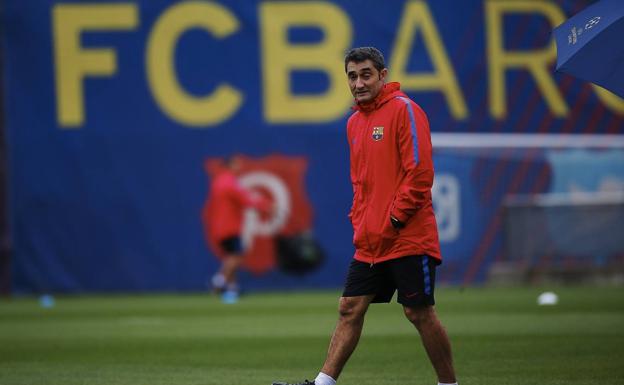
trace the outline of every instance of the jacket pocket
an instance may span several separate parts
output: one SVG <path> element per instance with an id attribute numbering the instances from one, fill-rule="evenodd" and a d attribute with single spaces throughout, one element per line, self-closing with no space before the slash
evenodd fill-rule
<path id="1" fill-rule="evenodd" d="M 374 256 L 383 256 L 393 245 L 399 233 L 392 227 L 390 220 L 390 202 L 381 209 L 370 206 L 367 209 L 363 218 L 354 234 L 354 245 L 356 248 Z"/>
<path id="2" fill-rule="evenodd" d="M 364 221 L 362 217 L 361 212 L 352 212 L 350 217 L 353 228 L 353 244 L 356 249 L 360 250 L 365 248 L 365 244 L 366 236 L 364 232 Z"/>
<path id="3" fill-rule="evenodd" d="M 378 253 L 382 256 L 390 250 L 393 246 L 395 242 L 399 235 L 399 231 L 392 226 L 390 219 L 390 205 L 384 215 L 380 231 L 380 241 Z"/>

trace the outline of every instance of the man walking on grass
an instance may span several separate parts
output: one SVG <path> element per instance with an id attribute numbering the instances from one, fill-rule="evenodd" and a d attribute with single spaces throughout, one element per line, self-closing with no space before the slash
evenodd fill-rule
<path id="1" fill-rule="evenodd" d="M 437 375 L 439 385 L 456 384 L 449 339 L 434 310 L 435 271 L 441 260 L 436 221 L 432 205 L 431 191 L 434 175 L 429 124 L 425 113 L 400 90 L 400 84 L 395 82 L 385 83 L 388 73 L 382 53 L 372 46 L 351 49 L 345 57 L 345 69 L 350 89 L 355 99 L 354 111 L 347 124 L 347 132 L 350 149 L 350 172 L 353 189 L 353 204 L 349 215 L 354 231 L 353 241 L 356 251 L 350 265 L 344 290 L 339 305 L 339 319 L 331 340 L 324 365 L 315 380 L 294 384 L 276 382 L 272 385 L 334 385 L 347 361 L 356 347 L 361 334 L 365 315 L 370 303 L 389 302 L 396 291 L 407 318 L 418 330 L 424 347 Z"/>

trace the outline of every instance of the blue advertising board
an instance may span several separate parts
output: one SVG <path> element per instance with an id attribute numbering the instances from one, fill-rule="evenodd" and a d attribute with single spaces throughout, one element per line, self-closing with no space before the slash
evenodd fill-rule
<path id="1" fill-rule="evenodd" d="M 10 170 L 10 220 L 13 252 L 11 286 L 15 293 L 103 291 L 202 290 L 219 263 L 207 244 L 201 217 L 211 178 L 204 168 L 206 160 L 240 154 L 259 161 L 271 155 L 304 158 L 307 163 L 302 179 L 312 213 L 310 229 L 328 256 L 323 267 L 305 276 L 289 276 L 276 268 L 243 274 L 243 282 L 253 288 L 340 287 L 353 252 L 351 227 L 347 215 L 352 200 L 345 127 L 352 103 L 344 74 L 344 54 L 352 46 L 375 46 L 384 51 L 391 78 L 428 113 L 435 147 L 437 134 L 621 134 L 624 117 L 624 100 L 601 89 L 553 71 L 556 53 L 550 30 L 587 5 L 588 1 L 411 0 L 380 3 L 374 0 L 312 1 L 169 1 L 161 0 L 109 1 L 4 0 L 2 26 L 3 83 Z M 463 145 L 459 138 L 452 146 L 439 146 L 435 153 L 436 175 L 435 201 L 445 262 L 440 270 L 440 281 L 452 284 L 482 282 L 492 261 L 501 254 L 499 205 L 506 193 L 549 191 L 551 171 L 544 153 L 518 158 L 513 153 L 453 151 Z"/>

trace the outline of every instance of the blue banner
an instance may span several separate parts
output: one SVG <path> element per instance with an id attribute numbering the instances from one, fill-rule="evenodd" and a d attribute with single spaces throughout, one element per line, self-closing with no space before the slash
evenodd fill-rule
<path id="1" fill-rule="evenodd" d="M 300 176 L 310 211 L 310 230 L 327 255 L 324 266 L 303 277 L 285 275 L 269 261 L 264 269 L 243 272 L 243 284 L 251 288 L 340 287 L 353 252 L 351 227 L 347 215 L 352 201 L 345 127 L 352 103 L 344 73 L 344 53 L 352 46 L 374 45 L 384 51 L 391 78 L 428 113 L 435 145 L 438 134 L 567 133 L 603 135 L 620 134 L 624 121 L 624 101 L 611 93 L 553 71 L 556 53 L 550 30 L 591 2 L 567 0 L 536 1 L 456 0 L 378 2 L 374 0 L 345 1 L 104 1 L 4 0 L 2 19 L 3 86 L 10 167 L 10 217 L 13 250 L 11 283 L 13 292 L 143 291 L 148 290 L 202 290 L 219 263 L 207 241 L 201 218 L 211 178 L 205 167 L 206 160 L 240 154 L 260 164 L 270 155 L 306 160 Z M 445 261 L 439 279 L 447 283 L 483 282 L 489 265 L 502 254 L 499 208 L 505 193 L 550 191 L 550 167 L 544 153 L 461 152 L 461 139 L 436 149 L 436 206 Z"/>

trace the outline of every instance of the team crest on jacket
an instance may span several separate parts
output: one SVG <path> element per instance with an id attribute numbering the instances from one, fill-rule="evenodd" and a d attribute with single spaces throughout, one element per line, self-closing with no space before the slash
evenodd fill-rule
<path id="1" fill-rule="evenodd" d="M 383 139 L 383 135 L 384 127 L 382 126 L 378 126 L 380 127 L 373 127 L 372 136 L 373 140 L 378 141 L 382 139 Z"/>

